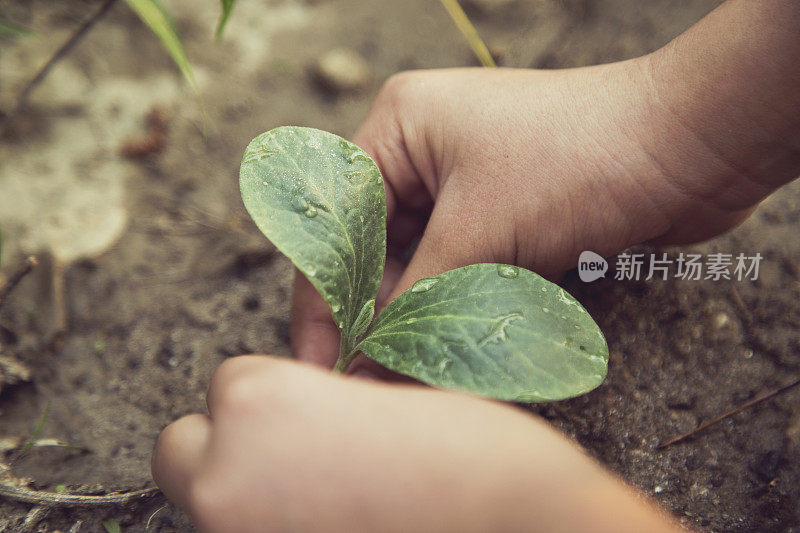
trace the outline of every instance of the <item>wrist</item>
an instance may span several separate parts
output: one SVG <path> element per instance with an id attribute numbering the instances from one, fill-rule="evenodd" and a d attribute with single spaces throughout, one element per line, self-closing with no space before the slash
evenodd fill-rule
<path id="1" fill-rule="evenodd" d="M 500 515 L 496 517 L 497 531 L 557 531 L 672 532 L 678 530 L 668 517 L 655 506 L 647 503 L 631 489 L 604 469 L 577 446 L 538 419 L 528 426 L 529 432 L 516 431 L 516 451 L 511 449 L 507 461 L 510 469 L 503 477 L 509 481 L 504 490 L 495 490 L 500 500 L 492 502 L 492 507 Z"/>
<path id="2" fill-rule="evenodd" d="M 636 144 L 631 153 L 628 171 L 621 181 L 622 198 L 640 198 L 631 205 L 630 220 L 647 221 L 626 245 L 652 240 L 674 243 L 696 242 L 718 235 L 743 221 L 758 203 L 778 186 L 792 178 L 776 179 L 763 162 L 786 157 L 773 142 L 763 138 L 751 140 L 740 133 L 747 129 L 730 109 L 731 103 L 715 99 L 714 86 L 720 84 L 685 66 L 687 59 L 671 44 L 651 54 L 618 64 L 628 79 L 630 95 L 622 105 L 623 129 Z"/>
<path id="3" fill-rule="evenodd" d="M 712 211 L 721 222 L 711 236 L 731 226 L 730 220 L 742 219 L 767 195 L 800 174 L 800 94 L 796 90 L 800 75 L 795 66 L 800 57 L 797 46 L 798 40 L 789 19 L 800 16 L 800 10 L 788 3 L 767 3 L 728 2 L 666 46 L 635 61 L 643 87 L 642 95 L 653 122 L 653 135 L 645 149 L 662 169 L 663 186 L 671 189 L 682 199 L 673 204 L 670 219 L 677 221 L 692 217 L 696 209 Z"/>

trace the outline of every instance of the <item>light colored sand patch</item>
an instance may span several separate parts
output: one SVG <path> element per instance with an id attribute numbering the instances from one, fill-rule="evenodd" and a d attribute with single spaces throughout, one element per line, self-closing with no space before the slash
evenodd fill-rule
<path id="1" fill-rule="evenodd" d="M 293 0 L 282 2 L 267 2 L 263 0 L 237 0 L 235 6 L 222 39 L 222 43 L 232 43 L 237 49 L 231 61 L 241 70 L 247 72 L 263 65 L 271 54 L 271 39 L 278 33 L 301 29 L 311 22 L 313 8 L 303 3 Z M 219 2 L 199 2 L 195 0 L 173 0 L 165 3 L 176 18 L 180 18 L 182 13 L 192 13 L 193 18 L 209 28 L 209 39 L 216 26 L 219 14 Z"/>
<path id="2" fill-rule="evenodd" d="M 81 105 L 84 111 L 75 116 L 62 117 L 51 122 L 49 134 L 25 144 L 0 144 L 0 222 L 4 235 L 4 256 L 8 257 L 16 251 L 32 254 L 43 249 L 52 252 L 55 257 L 65 262 L 101 253 L 115 242 L 123 232 L 128 218 L 125 205 L 125 182 L 131 174 L 142 171 L 140 167 L 118 156 L 118 148 L 125 139 L 141 130 L 143 117 L 154 104 L 166 105 L 179 99 L 180 91 L 176 76 L 164 75 L 143 79 L 110 79 L 94 86 L 84 79 L 80 72 L 65 64 L 58 66 L 62 73 L 47 80 L 39 96 L 40 102 L 56 107 L 66 103 L 58 94 L 66 95 L 70 105 Z M 66 80 L 82 88 L 81 94 L 60 84 Z"/>

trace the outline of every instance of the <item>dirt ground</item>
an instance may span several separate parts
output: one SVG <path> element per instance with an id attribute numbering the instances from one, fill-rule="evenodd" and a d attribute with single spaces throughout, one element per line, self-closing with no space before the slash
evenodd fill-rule
<path id="1" fill-rule="evenodd" d="M 1 350 L 32 369 L 31 383 L 4 388 L 0 394 L 0 439 L 30 434 L 48 401 L 50 408 L 42 434 L 86 449 L 35 448 L 13 467 L 37 489 L 104 490 L 150 487 L 149 455 L 159 430 L 177 417 L 204 409 L 204 392 L 213 369 L 227 357 L 248 352 L 288 354 L 288 302 L 292 269 L 251 224 L 239 198 L 237 177 L 242 151 L 252 136 L 282 124 L 301 124 L 351 135 L 383 80 L 403 69 L 474 65 L 476 60 L 435 0 L 239 0 L 223 40 L 213 43 L 218 1 L 172 0 L 165 3 L 176 18 L 203 95 L 194 97 L 153 35 L 121 1 L 55 69 L 36 93 L 13 134 L 0 139 L 0 224 L 4 237 L 3 270 L 8 273 L 26 252 L 40 252 L 43 265 L 23 282 L 0 312 Z M 585 285 L 570 273 L 564 285 L 585 304 L 605 332 L 612 352 L 608 379 L 599 389 L 578 399 L 530 408 L 576 439 L 596 457 L 689 524 L 710 531 L 797 531 L 798 517 L 800 414 L 795 391 L 738 415 L 684 443 L 659 451 L 654 445 L 762 392 L 793 380 L 800 370 L 800 312 L 799 186 L 795 184 L 771 197 L 748 222 L 728 235 L 682 251 L 763 254 L 759 281 L 601 281 Z M 509 0 L 470 12 L 481 33 L 507 66 L 555 68 L 593 64 L 632 57 L 658 48 L 713 8 L 717 0 Z M 0 0 L 0 13 L 33 29 L 35 35 L 0 39 L 0 108 L 8 109 L 23 84 L 98 4 L 97 0 Z M 160 497 L 134 506 L 84 510 L 57 509 L 30 518 L 31 506 L 0 499 L 0 530 L 30 531 L 68 531 L 80 520 L 80 531 L 103 531 L 101 521 L 114 517 L 125 531 L 143 531 L 152 514 L 150 531 L 191 531 L 187 518 Z M 334 45 L 356 49 L 370 64 L 369 84 L 362 92 L 335 96 L 318 87 L 309 71 L 316 58 Z M 146 130 L 145 116 L 155 105 L 163 111 L 169 128 L 164 151 L 132 162 L 119 154 L 120 145 Z M 53 337 L 59 307 L 66 311 L 67 333 Z M 51 296 L 63 262 L 63 302 Z"/>

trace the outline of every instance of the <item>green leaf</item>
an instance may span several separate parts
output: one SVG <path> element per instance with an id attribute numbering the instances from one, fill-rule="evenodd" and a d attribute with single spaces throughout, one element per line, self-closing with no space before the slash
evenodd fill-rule
<path id="1" fill-rule="evenodd" d="M 256 137 L 246 149 L 240 171 L 240 187 L 245 206 L 259 228 L 295 265 L 310 281 L 330 306 L 334 320 L 343 334 L 342 355 L 350 354 L 363 321 L 358 319 L 376 296 L 383 270 L 386 245 L 386 205 L 383 181 L 377 166 L 365 152 L 345 139 L 330 133 L 310 128 L 288 126 L 275 129 Z"/>
<path id="2" fill-rule="evenodd" d="M 184 49 L 173 22 L 161 4 L 158 0 L 125 0 L 129 7 L 135 11 L 140 18 L 156 35 L 179 68 L 187 81 L 195 92 L 199 90 L 192 70 Z"/>
<path id="3" fill-rule="evenodd" d="M 375 306 L 375 300 L 372 299 L 365 303 L 353 324 L 352 331 L 353 338 L 359 336 L 365 332 L 370 324 L 374 316 Z"/>
<path id="4" fill-rule="evenodd" d="M 46 422 L 48 415 L 50 406 L 50 402 L 47 402 L 32 434 L 19 450 L 16 460 L 17 460 L 21 457 L 33 446 L 39 435 L 42 431 Z"/>
<path id="5" fill-rule="evenodd" d="M 227 24 L 233 9 L 234 4 L 234 0 L 221 0 L 221 13 L 215 33 L 217 41 L 221 38 L 224 29 Z"/>
<path id="6" fill-rule="evenodd" d="M 568 398 L 590 391 L 602 383 L 607 371 L 608 349 L 601 331 L 583 307 L 567 292 L 532 272 L 514 266 L 491 264 L 476 264 L 452 270 L 434 278 L 423 279 L 388 305 L 378 316 L 356 348 L 386 367 L 434 386 L 459 390 L 503 400 L 539 402 Z"/>
<path id="7" fill-rule="evenodd" d="M 108 518 L 102 522 L 102 524 L 108 533 L 121 533 L 121 529 L 120 525 L 116 519 L 112 518 Z"/>
<path id="8" fill-rule="evenodd" d="M 0 18 L 0 35 L 15 36 L 29 36 L 35 33 L 26 28 L 1 17 Z"/>

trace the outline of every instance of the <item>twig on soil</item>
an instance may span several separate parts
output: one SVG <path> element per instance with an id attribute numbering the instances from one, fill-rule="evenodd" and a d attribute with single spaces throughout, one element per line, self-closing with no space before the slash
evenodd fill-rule
<path id="1" fill-rule="evenodd" d="M 44 79 L 55 64 L 69 53 L 69 52 L 105 14 L 117 0 L 105 0 L 95 13 L 76 29 L 67 41 L 55 52 L 34 77 L 25 87 L 22 91 L 14 107 L 5 118 L 6 122 L 11 123 L 25 106 L 28 98 L 32 92 Z"/>
<path id="2" fill-rule="evenodd" d="M 34 256 L 30 256 L 20 268 L 10 276 L 7 282 L 2 286 L 0 286 L 0 305 L 1 307 L 6 297 L 10 294 L 23 278 L 27 275 L 38 265 L 38 261 Z"/>
<path id="3" fill-rule="evenodd" d="M 753 320 L 752 315 L 749 310 L 744 303 L 735 285 L 731 283 L 730 287 L 730 291 L 734 301 L 740 312 L 744 315 L 745 321 L 748 326 L 752 324 Z"/>
<path id="4" fill-rule="evenodd" d="M 151 523 L 155 516 L 168 507 L 168 504 L 165 504 L 157 509 L 156 511 L 151 514 L 146 523 L 145 528 L 145 533 L 149 533 L 150 529 Z"/>
<path id="5" fill-rule="evenodd" d="M 736 414 L 766 400 L 788 391 L 800 384 L 800 377 L 794 381 L 781 387 L 767 392 L 741 405 L 718 416 L 710 421 L 701 424 L 693 430 L 665 441 L 657 445 L 655 449 L 660 450 L 689 438 L 710 427 Z"/>
<path id="6" fill-rule="evenodd" d="M 22 531 L 27 532 L 34 531 L 37 525 L 44 519 L 47 514 L 48 510 L 44 507 L 40 506 L 35 506 L 30 510 L 26 516 L 22 525 Z"/>
<path id="7" fill-rule="evenodd" d="M 40 505 L 46 507 L 86 507 L 108 505 L 123 505 L 151 498 L 161 493 L 158 489 L 153 488 L 121 493 L 113 493 L 102 495 L 92 495 L 70 494 L 40 491 L 18 488 L 10 485 L 0 484 L 0 498 L 4 498 L 19 502 Z"/>
<path id="8" fill-rule="evenodd" d="M 57 338 L 68 330 L 69 319 L 65 294 L 65 273 L 66 267 L 63 261 L 57 258 L 54 258 L 52 270 L 52 282 L 54 338 Z"/>

